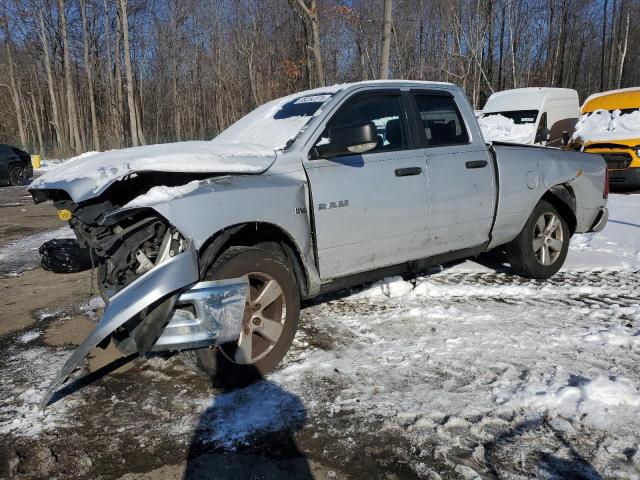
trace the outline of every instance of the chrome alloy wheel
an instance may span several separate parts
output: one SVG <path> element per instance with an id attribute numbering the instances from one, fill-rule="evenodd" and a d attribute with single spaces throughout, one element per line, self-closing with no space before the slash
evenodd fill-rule
<path id="1" fill-rule="evenodd" d="M 242 329 L 238 342 L 225 345 L 220 348 L 222 354 L 229 360 L 235 363 L 244 365 L 256 363 L 270 352 L 275 346 L 282 334 L 286 315 L 286 303 L 283 289 L 275 279 L 264 273 L 253 272 L 247 274 L 250 286 L 249 298 L 245 306 L 245 312 L 242 324 Z"/>
<path id="2" fill-rule="evenodd" d="M 548 212 L 542 214 L 535 223 L 533 239 L 533 251 L 538 262 L 545 266 L 551 265 L 557 260 L 561 253 L 564 240 L 562 223 L 556 214 Z"/>

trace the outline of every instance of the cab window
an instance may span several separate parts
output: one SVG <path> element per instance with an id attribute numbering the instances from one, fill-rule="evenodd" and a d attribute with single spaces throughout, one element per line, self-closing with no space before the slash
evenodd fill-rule
<path id="1" fill-rule="evenodd" d="M 402 118 L 402 107 L 400 95 L 379 94 L 381 95 L 368 95 L 348 101 L 334 116 L 329 122 L 327 126 L 314 146 L 322 145 L 330 142 L 330 135 L 331 129 L 371 122 L 375 125 L 378 139 L 377 146 L 364 154 L 407 149 L 408 145 L 407 133 Z"/>
<path id="2" fill-rule="evenodd" d="M 463 144 L 469 144 L 469 136 L 461 115 L 456 105 L 453 97 L 442 95 L 416 94 L 415 98 L 420 118 L 423 134 L 423 142 L 425 146 L 430 147 Z"/>

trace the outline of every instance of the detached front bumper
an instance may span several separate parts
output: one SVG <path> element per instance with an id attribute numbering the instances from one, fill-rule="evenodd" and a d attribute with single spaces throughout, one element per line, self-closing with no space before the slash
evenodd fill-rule
<path id="1" fill-rule="evenodd" d="M 113 296 L 96 328 L 82 343 L 67 361 L 47 390 L 41 401 L 41 407 L 46 407 L 58 388 L 83 361 L 90 351 L 107 338 L 117 329 L 149 307 L 173 295 L 179 295 L 175 306 L 187 305 L 192 306 L 190 310 L 173 310 L 172 316 L 151 350 L 173 350 L 202 347 L 232 341 L 239 338 L 248 288 L 248 283 L 245 277 L 217 282 L 199 282 L 198 256 L 195 247 L 190 240 L 185 251 L 161 263 Z"/>

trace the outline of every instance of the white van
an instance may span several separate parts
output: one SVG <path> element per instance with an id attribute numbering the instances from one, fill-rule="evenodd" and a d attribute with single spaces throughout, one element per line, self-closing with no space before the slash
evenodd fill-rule
<path id="1" fill-rule="evenodd" d="M 580 109 L 578 95 L 574 89 L 533 87 L 507 90 L 495 93 L 490 96 L 482 112 L 479 122 L 486 140 L 491 141 L 500 141 L 561 147 L 567 143 L 573 132 L 579 116 Z"/>

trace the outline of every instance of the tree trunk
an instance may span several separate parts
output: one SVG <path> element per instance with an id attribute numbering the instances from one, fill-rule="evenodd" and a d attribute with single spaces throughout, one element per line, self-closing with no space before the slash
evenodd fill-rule
<path id="1" fill-rule="evenodd" d="M 61 32 L 63 47 L 64 73 L 67 101 L 67 110 L 69 130 L 69 142 L 71 146 L 76 153 L 82 153 L 83 147 L 79 130 L 78 119 L 75 96 L 75 90 L 73 84 L 68 36 L 64 0 L 58 0 L 60 24 L 61 24 Z"/>
<path id="2" fill-rule="evenodd" d="M 44 62 L 47 75 L 47 81 L 52 111 L 53 123 L 54 129 L 55 129 L 57 142 L 59 147 L 66 148 L 67 142 L 64 134 L 62 133 L 61 128 L 60 117 L 53 77 L 52 67 L 50 55 L 48 38 L 46 32 L 42 11 L 39 11 L 40 30 L 39 34 L 44 54 Z"/>
<path id="3" fill-rule="evenodd" d="M 91 118 L 92 134 L 93 144 L 92 149 L 99 151 L 101 150 L 98 129 L 94 88 L 93 75 L 89 55 L 89 39 L 86 16 L 85 0 L 80 0 L 80 8 L 83 33 L 83 48 L 85 68 L 85 72 L 87 76 L 89 98 Z"/>
<path id="4" fill-rule="evenodd" d="M 496 1 L 492 0 L 488 2 L 486 20 L 488 23 L 488 45 L 486 63 L 486 68 L 487 80 L 491 88 L 493 87 L 493 68 L 494 46 L 494 30 L 495 2 Z"/>
<path id="5" fill-rule="evenodd" d="M 624 36 L 623 45 L 620 56 L 619 68 L 617 74 L 616 88 L 621 88 L 623 71 L 627 52 L 628 44 L 629 31 L 630 19 L 630 14 L 627 10 L 625 32 Z"/>
<path id="6" fill-rule="evenodd" d="M 602 19 L 602 27 L 601 50 L 601 61 L 600 84 L 600 91 L 605 91 L 605 53 L 606 31 L 607 14 L 608 6 L 608 0 L 604 0 L 603 14 Z"/>
<path id="7" fill-rule="evenodd" d="M 562 2 L 561 23 L 561 30 L 558 45 L 558 60 L 559 58 L 558 67 L 559 71 L 558 76 L 558 87 L 564 87 L 565 79 L 564 73 L 565 67 L 566 43 L 568 23 L 568 6 L 565 0 Z"/>
<path id="8" fill-rule="evenodd" d="M 379 76 L 380 79 L 388 79 L 389 77 L 390 49 L 391 37 L 392 13 L 393 4 L 392 0 L 384 0 L 384 8 L 382 42 Z"/>
<path id="9" fill-rule="evenodd" d="M 498 90 L 503 90 L 503 68 L 504 46 L 505 22 L 505 5 L 503 2 L 501 12 L 500 42 L 499 45 L 499 55 L 498 78 Z"/>
<path id="10" fill-rule="evenodd" d="M 311 51 L 314 61 L 315 87 L 325 86 L 325 77 L 321 52 L 320 32 L 317 14 L 317 0 L 311 0 L 311 4 L 308 8 L 304 0 L 289 0 L 292 6 L 298 10 L 299 14 L 303 19 L 303 22 L 310 27 L 311 33 L 311 40 L 307 46 Z"/>
<path id="11" fill-rule="evenodd" d="M 10 30 L 7 24 L 5 16 L 2 22 L 2 26 L 5 34 L 5 42 L 8 65 L 8 70 L 10 82 L 10 90 L 16 113 L 16 117 L 21 143 L 23 147 L 27 144 L 27 139 L 23 121 L 23 113 L 19 89 L 17 84 L 12 55 Z"/>
<path id="12" fill-rule="evenodd" d="M 312 0 L 310 14 L 310 19 L 312 30 L 312 36 L 313 40 L 312 49 L 314 57 L 316 80 L 316 86 L 320 87 L 325 85 L 325 77 L 321 52 L 319 25 L 318 21 L 316 0 Z"/>
<path id="13" fill-rule="evenodd" d="M 132 70 L 129 39 L 128 17 L 127 6 L 127 0 L 119 0 L 120 4 L 121 19 L 123 35 L 123 42 L 125 69 L 127 88 L 127 100 L 129 113 L 131 142 L 133 146 L 139 146 L 140 142 L 138 136 L 138 130 L 136 108 L 134 96 L 133 72 Z"/>
<path id="14" fill-rule="evenodd" d="M 34 121 L 36 126 L 37 140 L 38 146 L 35 151 L 41 154 L 43 143 L 43 139 L 41 121 L 38 109 L 38 105 L 33 92 L 30 92 L 30 96 L 32 101 L 32 108 L 34 117 Z"/>

